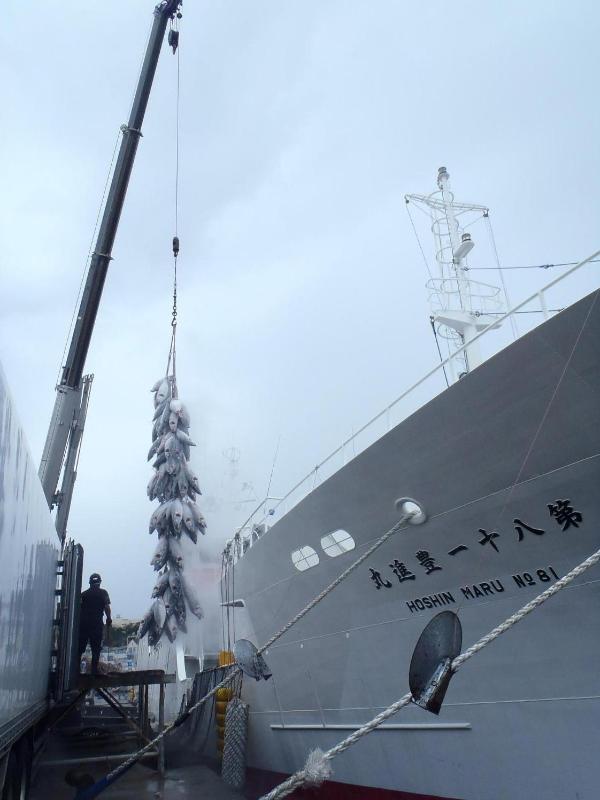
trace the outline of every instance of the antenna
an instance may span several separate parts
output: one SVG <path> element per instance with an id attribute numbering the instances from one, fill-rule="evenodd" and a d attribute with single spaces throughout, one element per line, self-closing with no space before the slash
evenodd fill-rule
<path id="1" fill-rule="evenodd" d="M 483 362 L 478 342 L 469 343 L 477 333 L 494 323 L 498 315 L 507 310 L 503 294 L 499 287 L 470 279 L 468 272 L 468 257 L 476 243 L 466 228 L 478 219 L 487 218 L 489 211 L 487 206 L 456 202 L 449 181 L 450 177 L 446 167 L 440 167 L 437 176 L 437 190 L 429 195 L 410 194 L 405 196 L 407 204 L 412 202 L 425 212 L 430 219 L 430 228 L 434 238 L 435 256 L 438 269 L 438 277 L 431 277 L 426 284 L 433 315 L 434 332 L 447 341 L 450 353 L 466 344 L 464 351 L 450 360 L 451 380 L 456 381 Z"/>
<path id="2" fill-rule="evenodd" d="M 229 464 L 229 477 L 233 480 L 239 473 L 238 465 L 241 453 L 237 447 L 233 446 L 221 452 Z"/>
<path id="3" fill-rule="evenodd" d="M 276 448 L 273 460 L 267 488 L 266 497 L 269 498 L 274 471 L 276 464 L 278 456 L 281 440 L 281 434 L 278 439 Z"/>

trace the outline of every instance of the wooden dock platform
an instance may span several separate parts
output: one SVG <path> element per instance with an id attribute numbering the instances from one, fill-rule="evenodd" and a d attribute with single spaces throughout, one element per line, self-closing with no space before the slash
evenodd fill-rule
<path id="1" fill-rule="evenodd" d="M 79 675 L 69 704 L 61 708 L 50 727 L 46 750 L 37 763 L 30 800 L 72 800 L 77 786 L 84 787 L 83 781 L 97 781 L 154 737 L 164 724 L 164 686 L 176 682 L 176 676 L 159 670 L 144 670 L 98 675 Z M 139 800 L 174 800 L 203 797 L 213 800 L 242 800 L 259 794 L 250 795 L 236 791 L 224 784 L 215 765 L 199 762 L 192 766 L 172 765 L 167 772 L 165 766 L 164 741 L 102 794 L 108 799 Z M 160 686 L 160 704 L 158 725 L 150 726 L 148 707 L 148 686 Z M 136 688 L 137 702 L 119 700 L 117 689 Z"/>
<path id="2" fill-rule="evenodd" d="M 77 754 L 77 765 L 91 764 L 106 761 L 117 762 L 127 760 L 131 754 L 144 745 L 149 743 L 155 735 L 164 729 L 164 715 L 165 685 L 176 682 L 175 674 L 167 674 L 162 670 L 139 670 L 94 675 L 88 674 L 79 675 L 77 681 L 77 693 L 65 707 L 53 725 L 67 718 L 77 707 L 85 709 L 86 696 L 91 692 L 96 692 L 117 716 L 112 718 L 112 728 L 118 719 L 129 728 L 136 744 L 136 750 L 124 752 L 122 747 L 118 748 L 119 752 L 95 752 L 92 747 L 87 747 L 90 752 Z M 159 685 L 159 709 L 158 728 L 153 731 L 150 724 L 148 696 L 148 686 Z M 165 769 L 164 739 L 145 756 L 155 757 L 159 775 L 164 777 Z M 115 689 L 137 687 L 137 705 L 124 704 L 114 694 Z M 58 766 L 60 761 L 64 766 L 74 763 L 68 755 L 53 761 L 53 766 Z M 111 724 L 110 718 L 102 721 L 102 728 L 109 731 Z"/>
<path id="3" fill-rule="evenodd" d="M 162 670 L 135 670 L 137 671 L 117 672 L 96 675 L 86 674 L 82 674 L 78 677 L 77 688 L 85 691 L 101 689 L 137 686 L 162 685 L 175 682 L 176 678 L 174 674 L 167 674 Z"/>

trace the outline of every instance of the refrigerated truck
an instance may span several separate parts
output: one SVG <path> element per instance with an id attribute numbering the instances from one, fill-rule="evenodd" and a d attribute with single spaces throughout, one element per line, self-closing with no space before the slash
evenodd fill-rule
<path id="1" fill-rule="evenodd" d="M 57 578 L 61 560 L 60 541 L 21 425 L 2 370 L 0 365 L 0 785 L 3 789 L 3 798 L 26 797 L 37 730 L 49 711 L 49 692 L 55 633 L 54 626 L 58 586 L 62 583 Z"/>

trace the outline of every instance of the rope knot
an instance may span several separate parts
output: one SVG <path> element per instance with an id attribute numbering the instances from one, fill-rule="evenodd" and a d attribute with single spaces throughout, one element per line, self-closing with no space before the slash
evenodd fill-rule
<path id="1" fill-rule="evenodd" d="M 309 753 L 303 770 L 306 784 L 316 787 L 319 786 L 332 775 L 332 769 L 329 761 L 325 756 L 324 752 L 319 748 L 315 748 Z"/>

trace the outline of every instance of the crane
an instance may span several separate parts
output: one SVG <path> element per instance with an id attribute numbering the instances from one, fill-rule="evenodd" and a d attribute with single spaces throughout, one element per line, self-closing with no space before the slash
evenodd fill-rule
<path id="1" fill-rule="evenodd" d="M 56 391 L 56 397 L 39 469 L 39 477 L 50 509 L 57 507 L 56 523 L 58 536 L 64 542 L 69 509 L 75 481 L 77 460 L 89 397 L 92 376 L 84 376 L 84 367 L 108 269 L 112 256 L 112 250 L 141 134 L 141 129 L 167 25 L 171 23 L 167 42 L 175 52 L 178 45 L 179 30 L 173 25 L 181 16 L 181 0 L 163 0 L 154 8 L 154 18 L 128 122 L 121 126 L 122 138 L 94 249 L 91 256 L 85 284 L 66 359 Z M 64 469 L 61 490 L 57 491 L 63 465 Z"/>

